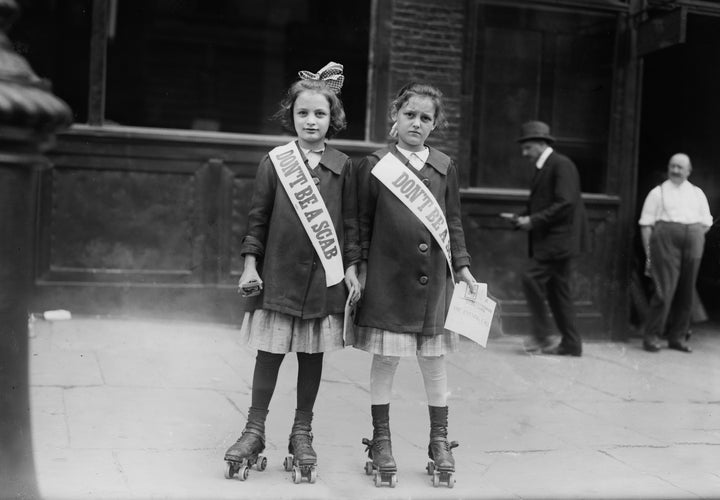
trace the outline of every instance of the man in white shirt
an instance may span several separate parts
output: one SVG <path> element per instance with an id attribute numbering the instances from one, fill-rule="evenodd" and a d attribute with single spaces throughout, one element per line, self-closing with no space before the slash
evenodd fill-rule
<path id="1" fill-rule="evenodd" d="M 690 159 L 686 154 L 678 153 L 671 157 L 668 164 L 668 179 L 651 190 L 645 199 L 639 223 L 643 245 L 646 255 L 646 269 L 654 284 L 642 347 L 649 352 L 660 351 L 659 337 L 667 336 L 669 348 L 689 353 L 691 349 L 684 339 L 689 329 L 695 285 L 704 247 L 705 234 L 713 223 L 707 199 L 702 190 L 687 180 L 692 170 Z"/>

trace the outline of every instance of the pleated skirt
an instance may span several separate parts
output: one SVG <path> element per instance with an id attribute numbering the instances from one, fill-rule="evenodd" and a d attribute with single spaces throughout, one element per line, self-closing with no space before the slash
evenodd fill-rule
<path id="1" fill-rule="evenodd" d="M 400 333 L 369 327 L 356 326 L 353 346 L 370 353 L 386 356 L 439 356 L 454 352 L 459 349 L 459 335 L 451 331 L 433 336 L 426 336 L 413 333 Z"/>
<path id="2" fill-rule="evenodd" d="M 339 350 L 352 343 L 353 339 L 351 335 L 343 340 L 343 315 L 339 314 L 330 315 L 323 318 L 303 319 L 275 311 L 262 309 L 258 309 L 253 312 L 245 312 L 240 332 L 241 339 L 246 340 L 249 347 L 267 352 L 276 353 L 302 352 L 311 354 Z"/>

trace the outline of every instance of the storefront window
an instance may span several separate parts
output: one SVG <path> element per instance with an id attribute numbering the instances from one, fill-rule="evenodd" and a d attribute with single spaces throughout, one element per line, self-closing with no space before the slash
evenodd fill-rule
<path id="1" fill-rule="evenodd" d="M 90 46 L 93 18 L 91 0 L 63 2 L 20 0 L 21 17 L 10 35 L 18 52 L 25 56 L 39 75 L 53 82 L 53 91 L 71 105 L 77 123 L 88 122 L 88 89 L 103 85 L 104 105 L 103 123 L 130 126 L 206 130 L 258 134 L 277 134 L 282 130 L 271 118 L 286 89 L 302 69 L 315 72 L 331 60 L 343 64 L 346 78 L 342 96 L 348 118 L 348 128 L 340 137 L 363 140 L 365 127 L 369 40 L 370 0 L 347 2 L 324 0 L 143 0 L 105 0 L 108 14 L 106 30 L 107 41 L 106 64 L 106 81 L 96 82 L 98 76 L 90 74 Z"/>
<path id="2" fill-rule="evenodd" d="M 614 53 L 617 21 L 614 14 L 514 7 L 486 6 L 479 10 L 476 69 L 476 100 L 480 111 L 475 118 L 473 162 L 477 167 L 472 173 L 471 184 L 488 187 L 517 188 L 527 187 L 530 174 L 520 155 L 516 140 L 521 122 L 538 119 L 547 122 L 557 140 L 557 147 L 575 161 L 580 172 L 583 192 L 603 192 L 607 160 Z"/>
<path id="3" fill-rule="evenodd" d="M 119 0 L 108 43 L 108 75 L 106 120 L 125 125 L 269 134 L 280 133 L 279 125 L 270 119 L 289 84 L 296 79 L 298 70 L 316 71 L 331 60 L 345 65 L 346 81 L 342 95 L 349 121 L 349 128 L 341 137 L 363 139 L 368 56 L 370 1 L 339 2 L 323 0 L 285 1 L 246 0 L 240 1 L 160 0 L 139 2 Z"/>

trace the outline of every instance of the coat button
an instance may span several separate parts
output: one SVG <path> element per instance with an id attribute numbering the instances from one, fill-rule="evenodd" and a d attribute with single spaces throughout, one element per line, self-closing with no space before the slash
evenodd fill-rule
<path id="1" fill-rule="evenodd" d="M 425 252 L 427 251 L 429 247 L 428 246 L 426 243 L 420 243 L 418 247 L 420 251 L 424 253 Z"/>
<path id="2" fill-rule="evenodd" d="M 423 184 L 427 185 L 425 186 L 430 186 L 430 180 L 426 178 L 422 179 Z"/>
<path id="3" fill-rule="evenodd" d="M 419 282 L 424 285 L 428 283 L 429 280 L 428 277 L 423 275 L 419 278 Z"/>
<path id="4" fill-rule="evenodd" d="M 316 177 L 311 177 L 313 178 L 313 182 L 317 185 L 320 183 L 320 179 Z"/>

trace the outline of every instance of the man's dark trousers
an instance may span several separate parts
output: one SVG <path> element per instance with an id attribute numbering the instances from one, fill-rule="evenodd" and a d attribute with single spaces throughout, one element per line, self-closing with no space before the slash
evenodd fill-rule
<path id="1" fill-rule="evenodd" d="M 573 258 L 546 260 L 539 260 L 531 258 L 523 276 L 522 282 L 526 298 L 532 317 L 533 323 L 532 327 L 535 338 L 539 340 L 547 339 L 551 332 L 551 327 L 545 302 L 546 297 L 557 326 L 562 335 L 561 346 L 571 351 L 581 350 L 582 342 L 575 326 L 575 312 L 570 287 Z"/>
<path id="2" fill-rule="evenodd" d="M 650 243 L 650 249 L 654 289 L 650 302 L 650 308 L 646 325 L 644 339 L 646 343 L 656 343 L 660 336 L 667 336 L 671 343 L 681 343 L 689 331 L 695 286 L 703 254 L 705 238 L 705 228 L 699 224 L 686 224 L 658 221 L 655 225 Z"/>

